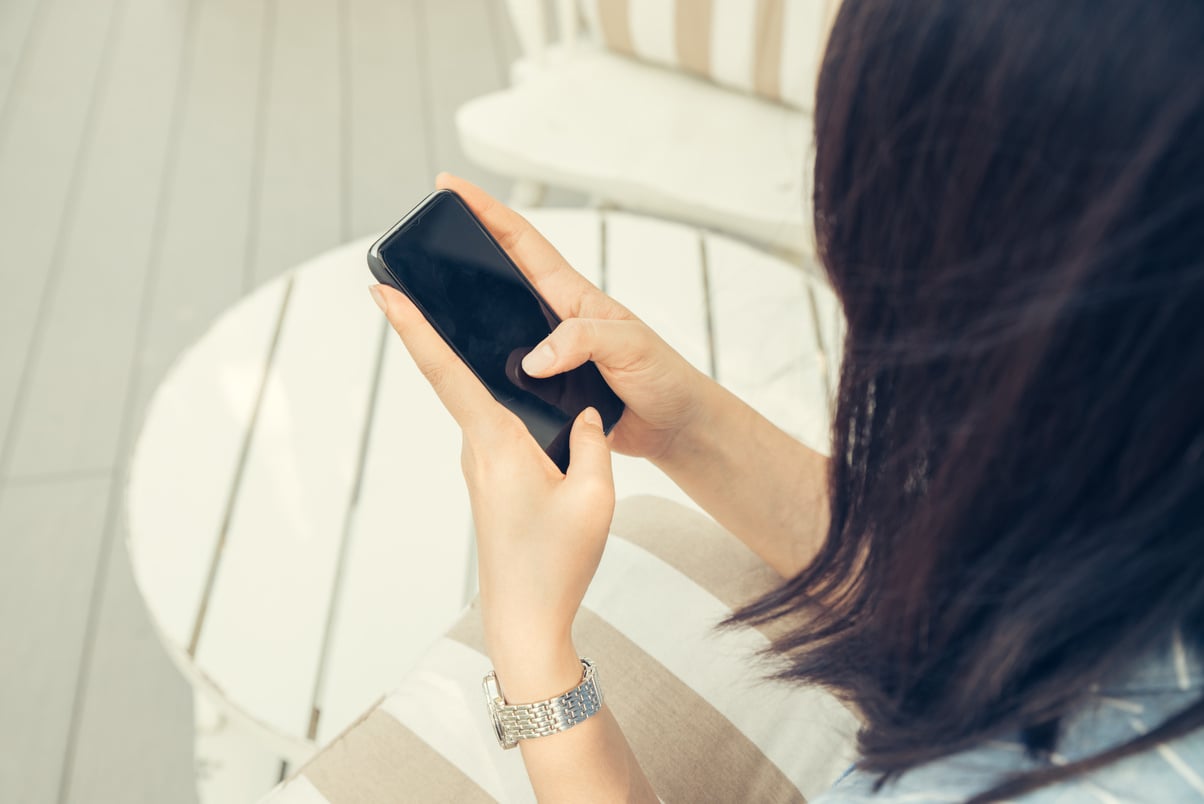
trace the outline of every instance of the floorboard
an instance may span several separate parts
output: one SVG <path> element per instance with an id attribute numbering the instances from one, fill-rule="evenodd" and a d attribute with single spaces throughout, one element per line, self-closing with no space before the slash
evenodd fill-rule
<path id="1" fill-rule="evenodd" d="M 13 414 L 24 386 L 29 354 L 39 334 L 39 316 L 48 287 L 54 282 L 53 260 L 64 216 L 68 208 L 92 116 L 95 90 L 110 42 L 113 0 L 56 0 L 44 12 L 46 16 L 34 30 L 22 66 L 7 101 L 5 123 L 0 133 L 0 289 L 0 321 L 4 329 L 0 342 L 0 475 L 5 475 L 14 427 Z"/>
<path id="2" fill-rule="evenodd" d="M 427 135 L 419 25 L 421 14 L 418 0 L 346 0 L 345 37 L 347 125 L 347 215 L 351 238 L 381 232 L 396 221 L 432 188 L 434 156 Z"/>
<path id="3" fill-rule="evenodd" d="M 514 30 L 509 20 L 505 4 L 501 3 L 486 3 L 486 9 L 490 22 L 490 30 L 494 39 L 494 53 L 499 73 L 503 80 L 503 84 L 508 83 L 509 72 L 511 64 L 521 56 L 521 48 Z M 551 24 L 553 17 L 549 15 L 549 34 L 551 34 Z"/>
<path id="4" fill-rule="evenodd" d="M 274 38 L 264 92 L 260 186 L 254 238 L 244 292 L 312 256 L 340 244 L 346 234 L 342 231 L 341 152 L 342 117 L 339 0 L 273 0 Z"/>
<path id="5" fill-rule="evenodd" d="M 63 221 L 50 270 L 56 279 L 48 294 L 41 324 L 42 334 L 32 353 L 8 467 L 8 476 L 43 475 L 72 470 L 112 469 L 125 405 L 149 263 L 182 59 L 187 13 L 160 0 L 124 0 L 114 41 L 114 58 L 97 96 L 96 111 L 81 160 L 74 198 Z M 80 377 L 104 378 L 100 381 L 81 383 Z"/>
<path id="6" fill-rule="evenodd" d="M 271 9 L 266 0 L 201 0 L 191 42 L 193 66 L 184 85 L 180 141 L 170 165 L 151 258 L 154 270 L 148 291 L 147 318 L 139 347 L 135 390 L 131 402 L 136 420 L 176 356 L 199 338 L 222 312 L 243 295 L 255 227 L 260 179 L 256 156 L 262 74 L 273 44 Z"/>
<path id="7" fill-rule="evenodd" d="M 7 0 L 0 4 L 0 129 L 2 129 L 6 118 L 5 109 L 9 89 L 19 69 L 25 49 L 25 45 L 37 18 L 39 9 L 45 7 L 34 0 Z"/>
<path id="8" fill-rule="evenodd" d="M 133 580 L 123 538 L 116 538 L 110 544 L 103 601 L 99 610 L 93 651 L 83 690 L 79 723 L 60 801 L 66 804 L 94 804 L 98 802 L 129 804 L 189 804 L 197 799 L 193 775 L 193 701 L 191 688 L 169 660 L 150 622 Z"/>
<path id="9" fill-rule="evenodd" d="M 510 183 L 474 168 L 460 148 L 454 120 L 455 109 L 473 97 L 502 88 L 507 82 L 497 54 L 498 43 L 491 30 L 492 18 L 484 0 L 424 0 L 422 7 L 425 41 L 425 73 L 428 89 L 430 135 L 434 162 L 432 173 L 444 170 L 472 179 L 493 194 L 505 199 Z"/>
<path id="10" fill-rule="evenodd" d="M 150 394 L 178 352 L 202 334 L 218 314 L 241 295 L 245 277 L 256 173 L 254 157 L 260 98 L 258 78 L 271 35 L 265 4 L 252 0 L 196 0 L 186 39 L 179 48 L 189 67 L 179 86 L 176 128 L 159 189 L 148 254 L 144 306 L 140 313 L 123 427 L 112 459 L 122 479 L 127 450 Z M 111 552 L 97 573 L 101 594 L 89 640 L 90 660 L 81 679 L 76 732 L 60 801 L 128 802 L 189 801 L 196 799 L 192 760 L 193 723 L 190 691 L 159 645 L 131 579 L 124 547 L 123 497 L 119 490 L 108 498 L 105 538 Z M 178 0 L 170 8 L 186 16 L 190 2 Z M 124 739 L 113 740 L 115 724 Z"/>
<path id="11" fill-rule="evenodd" d="M 106 477 L 74 481 L 39 483 L 8 482 L 0 496 L 0 546 L 5 560 L 0 561 L 0 634 L 4 634 L 4 648 L 0 664 L 0 721 L 4 748 L 0 752 L 0 802 L 53 802 L 56 798 L 70 731 L 72 708 L 83 646 L 109 482 Z"/>

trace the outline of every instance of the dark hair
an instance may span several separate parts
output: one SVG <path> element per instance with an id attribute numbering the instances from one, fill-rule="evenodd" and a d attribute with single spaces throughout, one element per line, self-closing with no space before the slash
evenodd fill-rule
<path id="1" fill-rule="evenodd" d="M 1020 732 L 1033 752 L 1053 750 L 1060 720 L 1083 704 L 1091 684 L 1111 677 L 1178 627 L 1194 645 L 1204 638 L 1204 2 L 1182 0 L 845 0 L 833 30 L 819 80 L 816 119 L 815 221 L 820 254 L 849 320 L 833 432 L 830 532 L 813 563 L 781 587 L 737 612 L 727 624 L 780 621 L 787 626 L 771 654 L 787 661 L 779 676 L 828 686 L 851 702 L 863 716 L 861 766 L 886 778 L 996 735 Z M 1142 738 L 1086 761 L 1013 779 L 979 798 L 1012 796 L 1196 729 L 1204 722 L 1204 703 L 1199 702 Z"/>

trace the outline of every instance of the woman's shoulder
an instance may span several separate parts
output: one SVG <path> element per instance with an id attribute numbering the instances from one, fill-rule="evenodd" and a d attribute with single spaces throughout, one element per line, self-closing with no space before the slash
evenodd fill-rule
<path id="1" fill-rule="evenodd" d="M 1199 659 L 1187 651 L 1177 637 L 1163 650 L 1144 658 L 1124 680 L 1093 690 L 1087 704 L 1065 724 L 1056 754 L 1039 758 L 1031 757 L 1018 740 L 991 740 L 974 749 L 920 766 L 876 790 L 878 776 L 853 770 L 815 804 L 853 804 L 857 802 L 921 804 L 964 801 L 1015 775 L 1078 761 L 1141 736 L 1199 700 L 1204 692 L 1204 677 Z M 1143 801 L 1156 802 L 1199 800 L 1204 797 L 1204 731 L 1197 731 L 1095 770 L 1010 800 L 1019 804 L 1049 804 L 1081 801 L 1106 803 Z"/>
<path id="2" fill-rule="evenodd" d="M 1048 786 L 1009 800 L 1018 804 L 1063 804 L 1080 801 L 1101 803 L 1193 801 L 1204 797 L 1204 734 L 1196 733 L 1081 776 Z M 1036 771 L 1046 766 L 1044 762 L 1029 759 L 1019 744 L 994 744 L 918 768 L 875 791 L 876 776 L 854 771 L 814 804 L 943 804 L 966 801 L 1015 773 Z"/>

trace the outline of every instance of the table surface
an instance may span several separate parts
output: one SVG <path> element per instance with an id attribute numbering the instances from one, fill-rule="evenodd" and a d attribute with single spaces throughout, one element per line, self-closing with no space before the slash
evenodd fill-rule
<path id="1" fill-rule="evenodd" d="M 459 432 L 368 298 L 365 240 L 342 246 L 265 285 L 227 312 L 175 366 L 156 393 L 135 451 L 127 488 L 128 548 L 136 580 L 163 641 L 187 677 L 231 716 L 260 734 L 284 756 L 299 761 L 337 734 L 397 682 L 456 617 L 471 591 L 471 517 L 459 467 Z M 827 370 L 840 338 L 841 317 L 831 291 L 811 273 L 728 238 L 647 217 L 591 210 L 534 210 L 528 216 L 581 272 L 642 317 L 686 358 L 744 398 L 786 431 L 826 453 L 828 422 Z M 690 502 L 665 476 L 646 462 L 615 456 L 617 495 L 650 493 Z"/>

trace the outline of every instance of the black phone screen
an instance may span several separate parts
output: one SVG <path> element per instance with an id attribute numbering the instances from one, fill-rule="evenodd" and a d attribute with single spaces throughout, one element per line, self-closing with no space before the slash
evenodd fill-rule
<path id="1" fill-rule="evenodd" d="M 456 194 L 446 190 L 433 193 L 373 246 L 368 262 L 376 279 L 405 293 L 499 402 L 515 413 L 562 472 L 568 466 L 568 435 L 573 421 L 588 406 L 598 409 L 607 433 L 621 417 L 624 407 L 592 362 L 555 377 L 540 379 L 530 377 L 521 369 L 521 360 L 560 323 L 560 319 Z"/>

